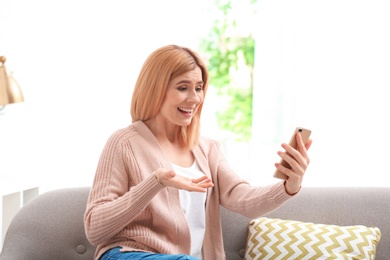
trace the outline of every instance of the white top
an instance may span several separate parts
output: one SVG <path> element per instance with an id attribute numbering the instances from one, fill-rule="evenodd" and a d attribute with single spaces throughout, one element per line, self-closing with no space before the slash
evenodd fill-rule
<path id="1" fill-rule="evenodd" d="M 206 193 L 200 192 L 191 192 L 183 190 L 179 190 L 180 201 L 181 207 L 186 218 L 190 229 L 191 237 L 191 256 L 202 259 L 202 246 L 204 238 L 205 230 L 205 211 Z M 204 174 L 200 169 L 198 165 L 195 161 L 191 167 L 187 168 L 179 166 L 172 164 L 174 170 L 176 174 L 193 179 L 198 178 L 204 176 Z"/>

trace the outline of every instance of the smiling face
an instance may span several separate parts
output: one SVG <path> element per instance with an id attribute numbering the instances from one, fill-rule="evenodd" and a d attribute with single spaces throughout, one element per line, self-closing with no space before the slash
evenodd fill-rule
<path id="1" fill-rule="evenodd" d="M 202 73 L 201 68 L 197 67 L 193 70 L 189 71 L 170 80 L 165 96 L 165 98 L 158 115 L 156 117 L 176 126 L 188 126 L 191 122 L 199 106 L 203 102 L 204 98 Z"/>

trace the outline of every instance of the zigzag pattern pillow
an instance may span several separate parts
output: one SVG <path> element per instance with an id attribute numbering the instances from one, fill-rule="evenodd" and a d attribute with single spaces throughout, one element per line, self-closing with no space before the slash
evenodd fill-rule
<path id="1" fill-rule="evenodd" d="M 275 219 L 263 217 L 251 220 L 248 226 L 248 235 L 245 256 L 245 260 L 262 259 L 327 259 L 375 259 L 376 247 L 381 237 L 380 230 L 376 227 L 368 227 L 360 225 L 352 226 L 342 226 L 318 224 L 288 220 Z"/>

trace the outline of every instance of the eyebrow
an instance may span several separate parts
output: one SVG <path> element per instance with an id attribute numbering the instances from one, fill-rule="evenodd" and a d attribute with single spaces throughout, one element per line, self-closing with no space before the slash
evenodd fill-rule
<path id="1" fill-rule="evenodd" d="M 176 85 L 183 84 L 183 83 L 187 83 L 188 84 L 192 82 L 189 80 L 182 80 L 178 82 L 177 81 Z M 204 82 L 202 81 L 198 81 L 197 84 L 202 84 L 203 86 Z"/>

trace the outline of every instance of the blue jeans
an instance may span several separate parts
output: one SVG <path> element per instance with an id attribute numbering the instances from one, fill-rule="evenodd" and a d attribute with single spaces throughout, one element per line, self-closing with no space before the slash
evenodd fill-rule
<path id="1" fill-rule="evenodd" d="M 156 260 L 154 259 L 161 260 L 198 260 L 197 258 L 190 256 L 182 254 L 168 255 L 170 254 L 164 254 L 145 252 L 120 252 L 120 247 L 116 247 L 105 252 L 100 258 L 100 260 L 130 260 L 128 259 L 135 260 Z"/>

